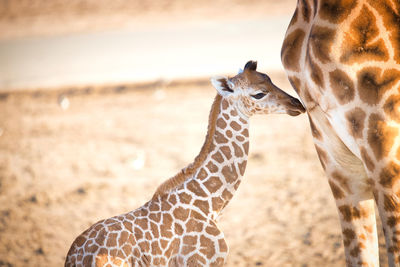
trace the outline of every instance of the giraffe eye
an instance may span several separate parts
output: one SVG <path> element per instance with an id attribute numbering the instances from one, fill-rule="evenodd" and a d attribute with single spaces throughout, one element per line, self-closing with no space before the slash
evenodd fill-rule
<path id="1" fill-rule="evenodd" d="M 264 93 L 259 93 L 255 95 L 252 95 L 252 97 L 256 99 L 260 99 L 264 97 L 266 94 Z"/>

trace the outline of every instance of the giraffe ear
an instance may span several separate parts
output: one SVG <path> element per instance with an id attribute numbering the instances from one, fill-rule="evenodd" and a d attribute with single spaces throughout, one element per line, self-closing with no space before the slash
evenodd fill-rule
<path id="1" fill-rule="evenodd" d="M 232 84 L 228 79 L 227 77 L 217 76 L 212 78 L 211 77 L 211 82 L 221 96 L 225 96 L 230 94 L 234 92 L 232 88 L 231 89 Z"/>

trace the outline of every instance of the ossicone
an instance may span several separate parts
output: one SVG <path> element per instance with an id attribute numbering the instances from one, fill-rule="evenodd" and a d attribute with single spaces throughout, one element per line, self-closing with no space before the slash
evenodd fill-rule
<path id="1" fill-rule="evenodd" d="M 245 65 L 244 70 L 251 70 L 255 71 L 257 68 L 257 61 L 253 61 L 252 60 L 248 61 Z"/>

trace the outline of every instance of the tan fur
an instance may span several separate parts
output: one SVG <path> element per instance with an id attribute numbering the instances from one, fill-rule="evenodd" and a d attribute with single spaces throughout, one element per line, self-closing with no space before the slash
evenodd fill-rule
<path id="1" fill-rule="evenodd" d="M 173 189 L 182 184 L 187 179 L 193 176 L 195 173 L 205 160 L 208 155 L 211 148 L 212 143 L 215 132 L 216 126 L 216 122 L 218 115 L 220 111 L 220 105 L 222 98 L 218 93 L 214 100 L 209 117 L 208 129 L 205 141 L 201 149 L 199 155 L 195 159 L 193 163 L 189 164 L 186 168 L 182 169 L 179 173 L 162 183 L 157 189 L 153 197 L 153 200 L 169 192 Z"/>
<path id="2" fill-rule="evenodd" d="M 297 6 L 282 46 L 282 61 L 291 83 L 307 108 L 315 146 L 336 202 L 342 229 L 346 262 L 346 266 L 380 266 L 379 249 L 375 211 L 375 202 L 378 209 L 384 232 L 389 266 L 400 266 L 400 174 L 400 166 L 397 162 L 400 158 L 400 113 L 398 109 L 400 101 L 400 37 L 399 24 L 400 0 L 303 0 L 297 2 Z"/>

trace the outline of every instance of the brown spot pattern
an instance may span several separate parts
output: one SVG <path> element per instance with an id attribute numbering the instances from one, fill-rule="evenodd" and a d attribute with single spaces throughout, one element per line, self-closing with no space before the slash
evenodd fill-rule
<path id="1" fill-rule="evenodd" d="M 394 120 L 399 123 L 400 121 L 400 95 L 391 95 L 386 101 L 383 107 L 386 114 L 393 120 Z"/>
<path id="2" fill-rule="evenodd" d="M 322 148 L 317 145 L 315 145 L 315 146 L 319 159 L 324 170 L 326 169 L 326 165 L 328 161 L 328 155 Z"/>
<path id="3" fill-rule="evenodd" d="M 216 125 L 221 129 L 225 129 L 227 125 L 227 123 L 221 118 L 220 117 L 217 121 Z"/>
<path id="4" fill-rule="evenodd" d="M 295 71 L 300 69 L 299 65 L 302 45 L 304 41 L 305 36 L 305 32 L 301 29 L 297 29 L 291 33 L 287 36 L 286 37 L 283 43 L 281 52 L 281 56 L 283 64 L 286 69 L 293 70 Z"/>
<path id="5" fill-rule="evenodd" d="M 217 212 L 221 211 L 224 206 L 224 202 L 225 203 L 220 197 L 213 197 L 212 200 L 212 209 Z"/>
<path id="6" fill-rule="evenodd" d="M 151 201 L 149 206 L 149 210 L 153 212 L 158 211 L 160 211 L 160 205 L 156 202 L 155 201 Z"/>
<path id="7" fill-rule="evenodd" d="M 215 140 L 217 144 L 224 144 L 228 142 L 228 140 L 221 132 L 217 131 L 215 133 Z"/>
<path id="8" fill-rule="evenodd" d="M 357 3 L 357 1 L 349 0 L 333 0 L 329 1 L 323 1 L 321 4 L 319 12 L 321 18 L 326 19 L 331 22 L 334 23 L 338 23 L 344 20 L 350 13 Z"/>
<path id="9" fill-rule="evenodd" d="M 149 219 L 154 221 L 158 223 L 159 222 L 161 221 L 161 213 L 159 212 L 153 212 L 149 214 Z"/>
<path id="10" fill-rule="evenodd" d="M 206 264 L 206 260 L 201 256 L 199 254 L 195 254 L 189 257 L 187 262 L 187 266 L 201 266 L 205 264 Z"/>
<path id="11" fill-rule="evenodd" d="M 320 67 L 314 62 L 310 56 L 307 56 L 306 62 L 311 74 L 311 78 L 316 85 L 320 87 L 318 88 L 322 90 L 324 89 L 324 76 L 322 71 Z"/>
<path id="12" fill-rule="evenodd" d="M 310 116 L 308 116 L 311 130 L 312 132 L 312 136 L 317 139 L 320 140 L 322 140 L 322 135 L 318 128 L 316 126 L 313 120 Z"/>
<path id="13" fill-rule="evenodd" d="M 220 231 L 214 226 L 207 226 L 205 229 L 206 232 L 211 235 L 215 236 L 219 235 Z"/>
<path id="14" fill-rule="evenodd" d="M 316 58 L 322 63 L 328 63 L 330 60 L 330 53 L 331 45 L 334 40 L 335 36 L 335 31 L 331 29 L 315 25 L 312 28 L 309 38 L 309 44 L 312 48 L 313 53 Z"/>
<path id="15" fill-rule="evenodd" d="M 393 69 L 386 69 L 384 72 L 382 69 L 375 67 L 368 67 L 361 70 L 357 75 L 358 83 L 357 85 L 360 97 L 363 101 L 369 104 L 374 105 L 378 104 L 381 99 L 383 95 L 387 90 L 391 89 L 394 84 L 400 79 L 400 71 Z"/>
<path id="16" fill-rule="evenodd" d="M 197 220 L 193 219 L 189 219 L 187 223 L 186 224 L 186 232 L 201 232 L 203 229 L 203 222 L 201 222 Z"/>
<path id="17" fill-rule="evenodd" d="M 106 236 L 106 232 L 105 229 L 102 229 L 98 234 L 95 240 L 95 241 L 99 246 L 103 246 L 103 245 L 105 241 Z"/>
<path id="18" fill-rule="evenodd" d="M 199 200 L 195 200 L 193 204 L 193 205 L 198 207 L 204 214 L 208 214 L 210 211 L 210 209 L 208 201 Z"/>
<path id="19" fill-rule="evenodd" d="M 106 246 L 111 247 L 115 247 L 117 244 L 117 235 L 119 234 L 115 233 L 109 233 L 107 237 L 107 241 Z"/>
<path id="20" fill-rule="evenodd" d="M 158 224 L 154 223 L 155 222 L 150 221 L 150 224 L 151 232 L 154 238 L 159 238 L 159 228 Z"/>
<path id="21" fill-rule="evenodd" d="M 234 148 L 234 152 L 236 157 L 239 158 L 243 157 L 244 154 L 242 150 L 236 143 L 232 143 L 232 144 Z"/>
<path id="22" fill-rule="evenodd" d="M 222 183 L 219 177 L 215 176 L 211 176 L 205 183 L 204 181 L 204 184 L 207 188 L 210 193 L 215 193 L 222 185 Z"/>
<path id="23" fill-rule="evenodd" d="M 247 162 L 245 159 L 243 162 L 238 164 L 239 171 L 241 176 L 242 176 L 244 175 L 247 164 Z"/>
<path id="24" fill-rule="evenodd" d="M 171 243 L 167 250 L 166 249 L 165 256 L 168 258 L 170 258 L 172 254 L 177 252 L 179 248 L 180 242 L 181 241 L 177 238 L 175 238 Z"/>
<path id="25" fill-rule="evenodd" d="M 395 183 L 399 180 L 400 176 L 400 166 L 397 164 L 393 162 L 391 162 L 384 168 L 382 170 L 379 177 L 379 182 L 383 187 L 388 188 L 393 188 Z"/>
<path id="26" fill-rule="evenodd" d="M 229 190 L 225 189 L 222 194 L 222 196 L 225 201 L 230 200 L 233 196 L 231 192 Z"/>
<path id="27" fill-rule="evenodd" d="M 384 120 L 380 115 L 376 114 L 371 114 L 369 119 L 368 140 L 369 144 L 373 151 L 376 158 L 379 160 L 388 155 L 396 137 L 398 134 L 398 129 L 387 125 Z"/>
<path id="28" fill-rule="evenodd" d="M 184 221 L 186 221 L 186 218 L 187 220 L 189 214 L 189 210 L 187 209 L 185 209 L 181 207 L 177 207 L 173 212 L 173 215 L 175 218 L 176 219 Z"/>
<path id="29" fill-rule="evenodd" d="M 300 79 L 296 78 L 298 77 L 293 76 L 289 76 L 288 78 L 290 83 L 295 91 L 296 91 L 297 94 L 299 94 L 301 87 L 301 83 Z"/>
<path id="30" fill-rule="evenodd" d="M 214 173 L 218 172 L 218 168 L 219 169 L 217 165 L 216 165 L 212 162 L 210 161 L 206 166 L 206 168 L 211 172 L 209 173 Z"/>
<path id="31" fill-rule="evenodd" d="M 329 73 L 330 82 L 332 90 L 338 102 L 343 105 L 353 100 L 355 96 L 355 93 L 354 84 L 351 78 L 343 71 L 339 69 L 336 69 L 336 70 Z"/>
<path id="32" fill-rule="evenodd" d="M 351 229 L 346 228 L 348 229 L 343 229 L 342 233 L 343 233 L 344 240 L 343 241 L 345 246 L 349 246 L 352 241 L 356 236 L 355 232 Z"/>
<path id="33" fill-rule="evenodd" d="M 398 211 L 399 209 L 400 203 L 395 199 L 398 199 L 398 197 L 393 195 L 389 195 L 385 194 L 384 197 L 384 209 L 389 212 L 391 212 Z"/>
<path id="34" fill-rule="evenodd" d="M 128 237 L 129 235 L 127 231 L 122 231 L 118 240 L 118 246 L 121 247 L 122 247 L 124 243 L 128 240 Z"/>
<path id="35" fill-rule="evenodd" d="M 224 158 L 222 156 L 221 152 L 218 151 L 214 153 L 211 157 L 212 159 L 219 163 L 220 163 L 224 162 Z"/>
<path id="36" fill-rule="evenodd" d="M 366 113 L 360 108 L 357 107 L 352 110 L 348 111 L 345 115 L 347 122 L 348 129 L 352 136 L 356 138 L 362 138 L 363 135 L 364 123 L 366 117 Z"/>
<path id="37" fill-rule="evenodd" d="M 201 236 L 200 239 L 200 245 L 201 247 L 200 252 L 204 255 L 209 259 L 211 259 L 215 254 L 216 253 L 215 248 L 214 242 L 210 239 L 204 236 Z"/>
<path id="38" fill-rule="evenodd" d="M 227 160 L 229 160 L 232 156 L 230 148 L 227 146 L 222 146 L 220 149 L 224 155 Z"/>
<path id="39" fill-rule="evenodd" d="M 374 171 L 375 167 L 375 166 L 365 147 L 361 147 L 360 151 L 361 155 L 362 158 L 364 163 L 367 167 L 370 172 Z"/>
<path id="40" fill-rule="evenodd" d="M 243 144 L 243 146 L 245 154 L 248 154 L 249 152 L 249 143 L 247 140 L 247 142 Z"/>
<path id="41" fill-rule="evenodd" d="M 398 25 L 400 24 L 400 5 L 399 1 L 382 0 L 378 1 L 370 0 L 367 2 L 374 8 L 381 14 L 382 14 L 381 18 L 383 22 L 385 29 L 388 33 L 390 40 L 392 47 L 393 45 L 394 56 L 394 60 L 400 65 L 400 29 Z"/>
<path id="42" fill-rule="evenodd" d="M 236 131 L 240 131 L 241 129 L 240 123 L 239 125 L 237 122 L 233 121 L 230 123 L 231 128 Z"/>
<path id="43" fill-rule="evenodd" d="M 350 249 L 350 255 L 354 257 L 356 257 L 360 254 L 361 248 L 360 250 L 360 246 L 358 246 L 354 247 L 351 251 Z"/>
<path id="44" fill-rule="evenodd" d="M 180 224 L 176 223 L 174 225 L 175 232 L 177 235 L 181 235 L 183 232 L 184 231 L 182 226 Z"/>
<path id="45" fill-rule="evenodd" d="M 309 22 L 310 18 L 310 15 L 311 11 L 309 6 L 307 2 L 307 0 L 301 0 L 301 9 L 303 17 L 303 19 L 307 22 Z"/>
<path id="46" fill-rule="evenodd" d="M 344 38 L 342 46 L 343 50 L 340 60 L 344 63 L 351 63 L 374 60 L 380 60 L 384 61 L 388 60 L 389 56 L 388 52 L 382 39 L 374 40 L 379 34 L 379 30 L 376 24 L 376 18 L 366 5 L 364 5 L 359 16 L 355 18 Z"/>
<path id="47" fill-rule="evenodd" d="M 348 222 L 358 219 L 365 218 L 367 218 L 369 215 L 368 211 L 367 211 L 363 209 L 358 209 L 357 207 L 353 207 L 348 205 L 343 205 L 338 207 L 339 210 L 342 215 L 343 219 Z"/>
<path id="48" fill-rule="evenodd" d="M 387 218 L 386 224 L 391 227 L 393 227 L 400 223 L 400 218 L 393 216 L 391 216 Z"/>
<path id="49" fill-rule="evenodd" d="M 180 204 L 181 203 L 186 204 L 190 204 L 190 203 L 192 199 L 192 197 L 188 194 L 186 192 L 183 192 L 179 193 Z"/>
<path id="50" fill-rule="evenodd" d="M 225 178 L 228 183 L 232 183 L 235 182 L 238 177 L 238 173 L 237 175 L 235 168 L 232 166 L 224 166 L 222 169 L 222 174 Z"/>
<path id="51" fill-rule="evenodd" d="M 234 109 L 233 108 L 230 112 L 231 116 L 234 117 L 238 116 L 238 114 L 236 110 Z"/>
<path id="52" fill-rule="evenodd" d="M 229 104 L 227 100 L 226 99 L 222 99 L 221 106 L 222 106 L 222 110 L 226 110 L 229 106 Z"/>
<path id="53" fill-rule="evenodd" d="M 331 181 L 327 182 L 329 183 L 332 193 L 335 199 L 340 199 L 344 197 L 344 192 L 337 186 Z"/>
<path id="54" fill-rule="evenodd" d="M 201 168 L 197 176 L 198 179 L 201 180 L 202 180 L 208 176 L 207 171 L 203 168 Z M 170 202 L 173 204 L 175 203 Z"/>
<path id="55" fill-rule="evenodd" d="M 208 196 L 207 195 L 201 187 L 199 183 L 195 180 L 191 180 L 187 185 L 188 190 L 192 192 L 197 196 L 204 197 Z"/>

